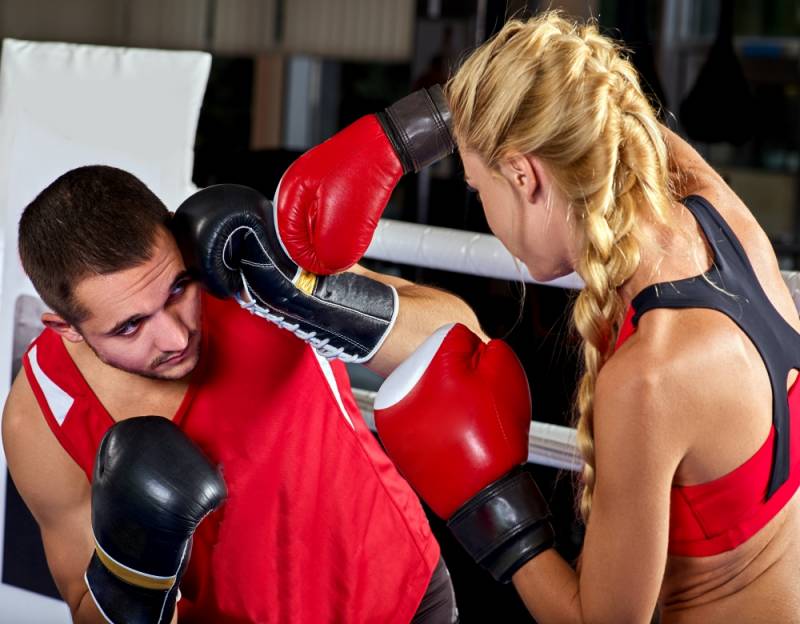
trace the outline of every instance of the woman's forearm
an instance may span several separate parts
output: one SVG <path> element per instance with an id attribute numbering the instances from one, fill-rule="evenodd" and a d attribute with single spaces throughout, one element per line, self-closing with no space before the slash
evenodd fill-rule
<path id="1" fill-rule="evenodd" d="M 583 620 L 580 605 L 578 575 L 554 549 L 550 549 L 529 562 L 513 576 L 513 584 L 531 614 L 543 624 L 582 624 Z"/>

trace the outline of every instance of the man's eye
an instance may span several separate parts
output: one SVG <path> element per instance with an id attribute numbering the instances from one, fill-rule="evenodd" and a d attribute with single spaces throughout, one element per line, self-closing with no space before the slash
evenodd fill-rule
<path id="1" fill-rule="evenodd" d="M 173 286 L 170 292 L 170 296 L 172 297 L 180 295 L 185 291 L 187 287 L 191 280 L 186 279 L 179 282 L 174 285 Z"/>
<path id="2" fill-rule="evenodd" d="M 135 334 L 138 330 L 141 325 L 142 320 L 136 320 L 127 323 L 118 331 L 116 335 L 121 336 L 131 336 Z"/>

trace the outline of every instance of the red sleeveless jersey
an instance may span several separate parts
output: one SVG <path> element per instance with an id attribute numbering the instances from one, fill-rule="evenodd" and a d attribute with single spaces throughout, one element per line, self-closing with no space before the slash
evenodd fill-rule
<path id="1" fill-rule="evenodd" d="M 257 623 L 409 622 L 417 609 L 439 557 L 439 549 L 416 496 L 394 468 L 365 425 L 351 393 L 344 365 L 327 361 L 294 336 L 240 309 L 236 304 L 203 297 L 203 342 L 199 374 L 172 419 L 223 471 L 230 498 L 201 524 L 195 536 L 191 560 L 181 585 L 180 622 Z M 101 437 L 114 421 L 85 381 L 56 333 L 45 329 L 23 357 L 26 374 L 41 409 L 56 438 L 91 480 L 92 466 Z"/>

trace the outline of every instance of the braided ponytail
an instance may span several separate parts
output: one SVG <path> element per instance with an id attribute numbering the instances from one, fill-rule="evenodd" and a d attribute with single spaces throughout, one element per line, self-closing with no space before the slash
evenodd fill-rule
<path id="1" fill-rule="evenodd" d="M 455 137 L 461 148 L 477 153 L 490 168 L 497 168 L 504 155 L 514 152 L 536 155 L 546 166 L 566 198 L 584 236 L 576 268 L 586 285 L 574 304 L 573 321 L 583 340 L 583 373 L 577 393 L 577 440 L 584 462 L 580 511 L 585 521 L 589 518 L 595 481 L 593 414 L 595 384 L 600 370 L 612 352 L 625 312 L 619 288 L 633 275 L 640 263 L 640 243 L 637 225 L 643 218 L 666 224 L 673 199 L 668 180 L 669 164 L 667 151 L 655 114 L 640 87 L 635 70 L 612 41 L 601 35 L 594 24 L 579 26 L 554 12 L 546 12 L 529 21 L 513 20 L 467 59 L 446 87 L 453 115 Z"/>

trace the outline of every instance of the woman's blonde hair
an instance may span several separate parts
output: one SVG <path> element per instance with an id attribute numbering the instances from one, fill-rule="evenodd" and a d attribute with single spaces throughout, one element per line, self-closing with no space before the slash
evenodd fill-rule
<path id="1" fill-rule="evenodd" d="M 477 154 L 488 167 L 496 169 L 504 157 L 512 153 L 534 154 L 544 165 L 567 200 L 583 239 L 576 269 L 587 285 L 576 300 L 572 319 L 583 340 L 584 371 L 577 393 L 578 445 L 585 461 L 580 508 L 584 520 L 588 520 L 595 480 L 593 428 L 594 387 L 600 369 L 611 354 L 625 313 L 619 289 L 632 275 L 640 263 L 640 245 L 636 225 L 644 219 L 666 224 L 673 195 L 670 191 L 668 153 L 656 115 L 641 89 L 635 69 L 614 42 L 600 34 L 595 24 L 578 25 L 555 12 L 547 12 L 529 20 L 510 20 L 498 33 L 469 56 L 446 86 L 453 117 L 455 137 L 460 148 Z"/>

